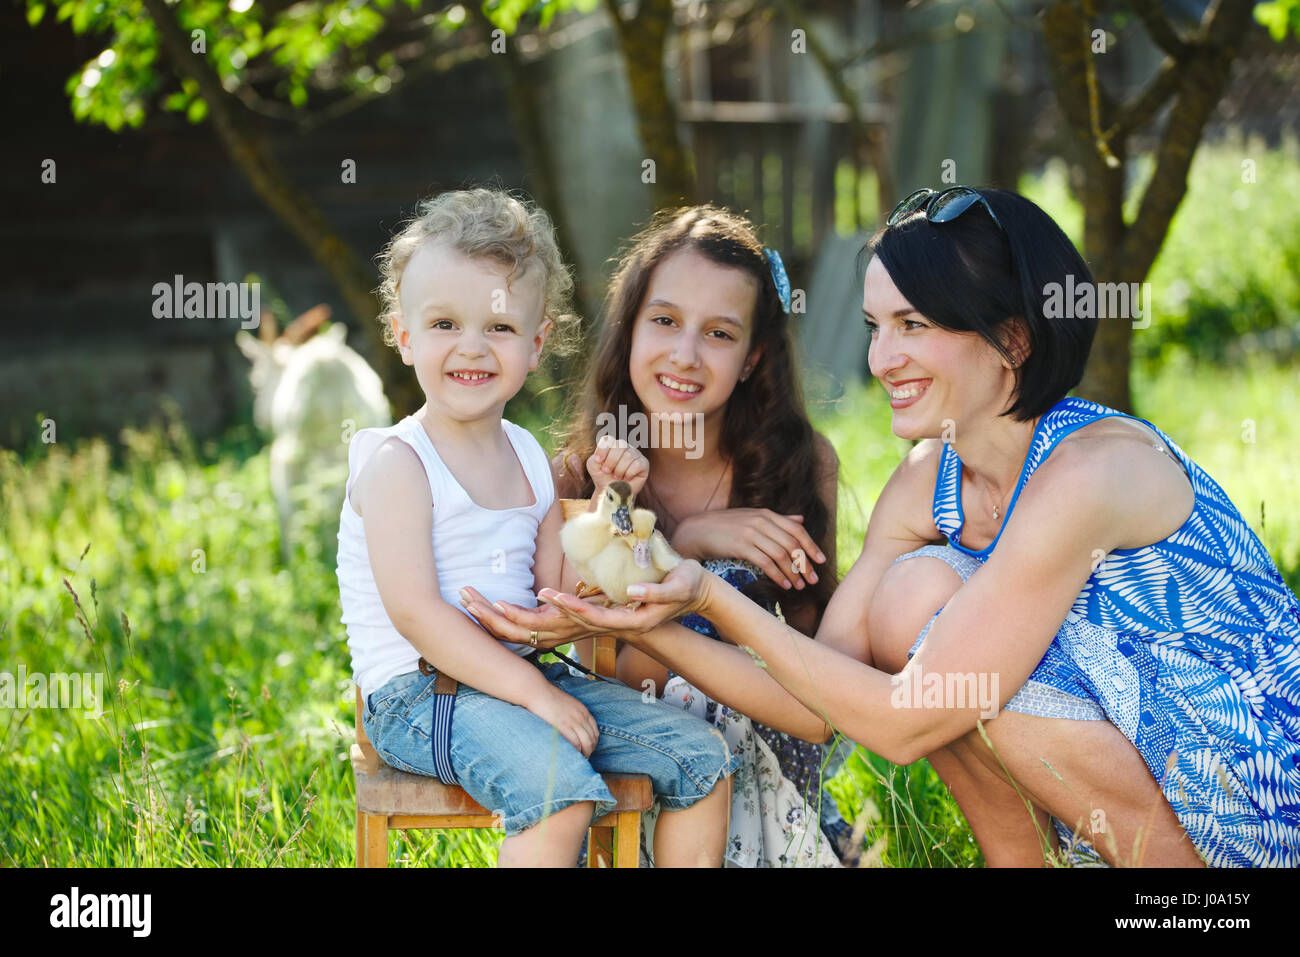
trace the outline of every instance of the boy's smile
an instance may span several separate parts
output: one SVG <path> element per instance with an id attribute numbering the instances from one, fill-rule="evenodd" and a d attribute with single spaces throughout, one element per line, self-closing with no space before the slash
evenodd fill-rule
<path id="1" fill-rule="evenodd" d="M 483 257 L 469 257 L 444 243 L 426 242 L 412 255 L 402 275 L 399 288 L 401 312 L 390 317 L 404 363 L 413 366 L 432 412 L 462 422 L 501 416 L 506 402 L 521 389 L 528 372 L 536 368 L 551 322 L 543 319 L 543 292 L 540 276 L 533 271 L 509 278 L 510 267 Z"/>

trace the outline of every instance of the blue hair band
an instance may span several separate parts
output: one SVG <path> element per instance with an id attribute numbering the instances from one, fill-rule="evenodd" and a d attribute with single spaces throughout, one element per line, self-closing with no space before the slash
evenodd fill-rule
<path id="1" fill-rule="evenodd" d="M 791 285 L 780 255 L 777 251 L 765 247 L 764 252 L 768 260 L 772 275 L 784 312 L 790 314 L 791 304 Z"/>

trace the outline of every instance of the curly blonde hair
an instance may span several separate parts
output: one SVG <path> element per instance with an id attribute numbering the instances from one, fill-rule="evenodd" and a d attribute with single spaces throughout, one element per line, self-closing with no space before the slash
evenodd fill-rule
<path id="1" fill-rule="evenodd" d="M 560 354 L 570 351 L 578 340 L 579 319 L 572 311 L 573 279 L 560 254 L 551 217 L 532 201 L 503 190 L 480 188 L 444 192 L 419 202 L 413 217 L 404 222 L 377 257 L 382 282 L 376 290 L 383 308 L 379 317 L 385 342 L 396 350 L 397 346 L 388 317 L 400 311 L 399 286 L 402 273 L 417 249 L 429 238 L 446 244 L 467 257 L 482 257 L 511 268 L 506 283 L 536 267 L 542 270 L 544 298 L 543 316 L 554 323 L 548 342 L 548 352 Z"/>

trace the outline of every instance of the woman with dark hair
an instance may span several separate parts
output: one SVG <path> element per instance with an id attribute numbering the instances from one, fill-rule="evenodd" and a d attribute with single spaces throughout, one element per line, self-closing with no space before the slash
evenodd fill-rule
<path id="1" fill-rule="evenodd" d="M 726 588 L 694 562 L 685 562 L 659 585 L 644 586 L 643 606 L 605 609 L 551 592 L 541 595 L 595 632 L 615 633 L 733 707 L 801 736 L 824 737 L 832 727 L 900 765 L 927 757 L 955 794 L 990 865 L 1040 864 L 1047 848 L 1146 865 L 1295 865 L 1300 863 L 1300 605 L 1259 540 L 1220 487 L 1169 437 L 1148 422 L 1066 394 L 1081 378 L 1096 327 L 1095 314 L 1064 316 L 1045 305 L 1063 286 L 1094 288 L 1086 265 L 1054 222 L 1031 202 L 1011 192 L 957 188 L 908 196 L 869 244 L 863 307 L 870 333 L 869 366 L 890 394 L 895 435 L 920 440 L 891 476 L 873 510 L 861 554 L 835 594 L 813 642 Z M 736 648 L 704 641 L 668 620 L 690 612 L 705 615 Z"/>

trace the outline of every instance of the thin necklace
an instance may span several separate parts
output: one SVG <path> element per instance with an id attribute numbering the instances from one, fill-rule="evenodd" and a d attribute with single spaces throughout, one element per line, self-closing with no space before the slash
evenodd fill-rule
<path id="1" fill-rule="evenodd" d="M 724 461 L 723 467 L 721 471 L 718 479 L 705 505 L 701 511 L 707 511 L 720 487 L 722 481 L 726 474 L 729 463 Z M 680 524 L 676 515 L 668 508 L 661 495 L 651 487 L 654 498 L 672 521 L 674 529 Z"/>
<path id="2" fill-rule="evenodd" d="M 995 502 L 993 509 L 993 517 L 995 521 L 1001 520 L 1000 511 L 1002 503 L 1006 498 L 1006 492 L 1002 497 Z M 1041 416 L 1035 420 L 1034 436 L 1037 436 L 1037 426 L 1041 420 Z M 1033 437 L 1031 437 L 1030 449 L 1032 449 L 1033 445 Z"/>
<path id="3" fill-rule="evenodd" d="M 995 503 L 993 509 L 993 517 L 996 521 L 1000 519 L 999 510 L 1001 506 L 1002 502 L 1005 498 L 1005 493 L 1004 496 Z"/>

